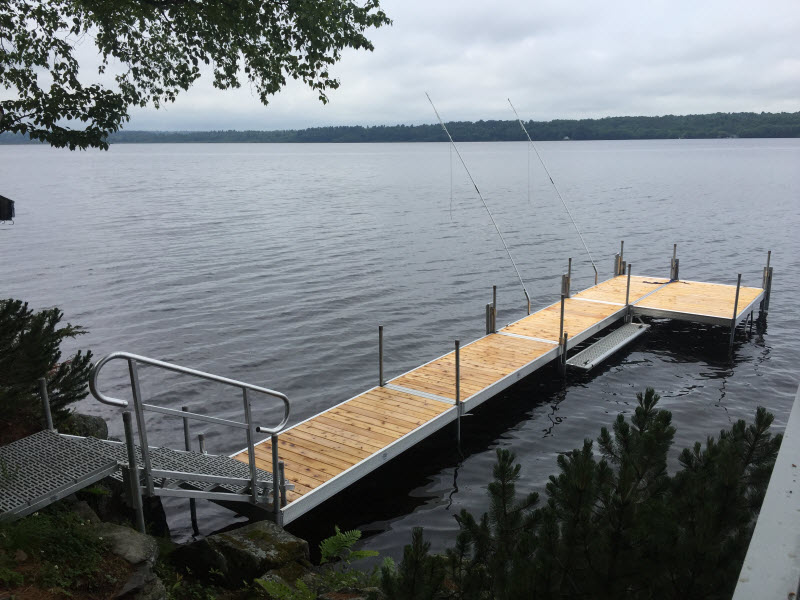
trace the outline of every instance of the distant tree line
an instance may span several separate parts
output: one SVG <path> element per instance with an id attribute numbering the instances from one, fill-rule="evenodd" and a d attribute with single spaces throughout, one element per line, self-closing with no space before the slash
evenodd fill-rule
<path id="1" fill-rule="evenodd" d="M 800 113 L 763 113 L 718 113 L 699 115 L 645 117 L 641 116 L 609 117 L 597 119 L 566 120 L 562 119 L 544 122 L 528 121 L 525 125 L 533 139 L 543 141 L 566 140 L 691 139 L 738 138 L 785 138 L 800 137 Z M 108 143 L 364 143 L 391 142 L 439 142 L 447 140 L 439 124 L 422 125 L 334 126 L 294 130 L 254 131 L 120 131 L 109 136 Z M 518 141 L 526 139 L 517 120 L 480 120 L 476 122 L 468 121 L 448 122 L 447 126 L 456 141 Z M 25 137 L 1 134 L 0 144 L 27 143 Z"/>

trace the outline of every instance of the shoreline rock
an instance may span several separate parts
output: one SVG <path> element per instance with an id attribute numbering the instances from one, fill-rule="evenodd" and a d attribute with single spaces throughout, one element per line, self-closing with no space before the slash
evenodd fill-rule
<path id="1" fill-rule="evenodd" d="M 226 532 L 215 534 L 180 547 L 173 552 L 172 557 L 176 566 L 189 569 L 197 576 L 210 578 L 214 576 L 224 581 L 227 586 L 235 587 L 263 576 L 269 572 L 280 571 L 299 578 L 312 568 L 308 543 L 304 540 L 296 537 L 269 521 L 258 521 Z"/>

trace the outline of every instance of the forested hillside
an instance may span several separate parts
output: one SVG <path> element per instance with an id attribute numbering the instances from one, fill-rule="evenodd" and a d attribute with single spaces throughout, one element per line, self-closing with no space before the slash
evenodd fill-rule
<path id="1" fill-rule="evenodd" d="M 608 140 L 697 138 L 701 139 L 734 137 L 747 138 L 767 138 L 800 137 L 800 113 L 719 113 L 700 115 L 645 117 L 608 117 L 599 119 L 557 120 L 542 122 L 529 121 L 525 124 L 533 140 Z M 447 141 L 439 124 L 422 125 L 336 126 L 292 130 L 258 131 L 192 131 L 170 132 L 146 131 L 121 131 L 110 136 L 109 143 L 316 143 L 422 142 Z M 476 122 L 464 121 L 447 123 L 448 128 L 455 141 L 518 141 L 526 139 L 518 122 L 513 120 L 481 120 Z M 25 139 L 20 136 L 2 135 L 0 143 L 25 143 Z"/>

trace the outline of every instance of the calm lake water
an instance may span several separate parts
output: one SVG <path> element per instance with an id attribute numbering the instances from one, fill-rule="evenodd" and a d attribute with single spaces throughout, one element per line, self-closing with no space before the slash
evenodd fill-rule
<path id="1" fill-rule="evenodd" d="M 61 306 L 66 320 L 90 331 L 69 347 L 90 349 L 98 357 L 120 349 L 279 389 L 291 397 L 294 423 L 355 395 L 377 382 L 377 326 L 385 325 L 387 376 L 400 374 L 483 334 L 484 308 L 497 284 L 500 325 L 524 316 L 524 295 L 495 230 L 460 165 L 453 163 L 446 144 L 304 145 L 122 145 L 105 152 L 74 153 L 35 146 L 0 146 L 0 193 L 17 201 L 16 224 L 0 226 L 0 296 L 25 299 L 35 308 Z M 541 371 L 488 403 L 463 422 L 463 457 L 458 454 L 449 428 L 290 528 L 314 540 L 329 534 L 333 524 L 363 529 L 367 546 L 398 558 L 413 526 L 423 526 L 437 551 L 454 542 L 455 514 L 463 508 L 479 513 L 487 509 L 486 489 L 497 447 L 512 447 L 524 467 L 520 491 L 542 490 L 560 453 L 575 448 L 622 412 L 631 413 L 637 392 L 655 386 L 678 429 L 674 453 L 766 405 L 775 414 L 778 431 L 785 424 L 800 377 L 800 312 L 800 140 L 656 141 L 540 143 L 540 151 L 582 229 L 603 280 L 608 277 L 621 239 L 634 273 L 667 277 L 673 242 L 678 244 L 682 278 L 735 284 L 739 272 L 745 285 L 758 286 L 768 250 L 773 250 L 774 282 L 767 332 L 738 340 L 733 361 L 727 358 L 727 332 L 705 326 L 662 323 L 633 346 L 588 375 L 559 380 L 550 370 Z M 568 257 L 574 257 L 574 290 L 591 286 L 594 274 L 579 239 L 547 179 L 524 143 L 472 143 L 459 146 L 512 251 L 537 309 L 556 300 Z M 143 368 L 144 395 L 150 402 L 237 419 L 242 417 L 237 394 Z M 210 452 L 232 452 L 245 446 L 239 432 L 194 424 L 194 433 L 205 432 Z M 179 420 L 152 418 L 148 427 L 151 442 L 181 446 L 183 438 Z M 231 512 L 201 502 L 201 530 L 206 533 L 237 521 Z M 113 435 L 122 436 L 119 412 L 88 397 L 78 410 L 106 417 Z M 185 502 L 170 502 L 171 527 L 179 539 L 191 535 Z M 102 386 L 114 396 L 128 397 L 124 367 L 107 370 Z M 277 412 L 267 404 L 258 412 L 265 426 L 276 421 Z"/>

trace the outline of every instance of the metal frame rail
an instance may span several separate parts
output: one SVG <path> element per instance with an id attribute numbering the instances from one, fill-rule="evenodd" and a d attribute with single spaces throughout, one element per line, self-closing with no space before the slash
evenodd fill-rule
<path id="1" fill-rule="evenodd" d="M 98 401 L 113 406 L 124 408 L 128 406 L 128 401 L 105 395 L 97 389 L 99 373 L 106 364 L 114 360 L 123 360 L 127 362 L 130 377 L 131 389 L 144 470 L 144 490 L 147 495 L 164 495 L 208 498 L 216 500 L 219 494 L 193 490 L 155 489 L 154 478 L 180 479 L 221 483 L 246 482 L 244 479 L 153 469 L 147 437 L 145 410 L 185 420 L 189 419 L 246 430 L 247 448 L 249 453 L 250 491 L 249 498 L 242 494 L 226 494 L 226 499 L 245 501 L 255 505 L 260 503 L 258 473 L 255 462 L 254 445 L 255 433 L 269 433 L 273 441 L 272 450 L 273 481 L 272 498 L 273 512 L 277 523 L 281 525 L 281 486 L 277 434 L 284 429 L 290 417 L 290 404 L 288 398 L 280 392 L 189 368 L 126 352 L 114 352 L 97 361 L 91 371 L 89 383 L 91 392 Z M 245 421 L 241 422 L 143 403 L 137 364 L 143 364 L 240 389 L 242 393 Z M 263 394 L 281 400 L 284 407 L 284 417 L 276 427 L 261 427 L 253 424 L 250 391 Z M 131 437 L 128 441 L 132 446 L 132 435 L 126 427 L 126 438 Z"/>

